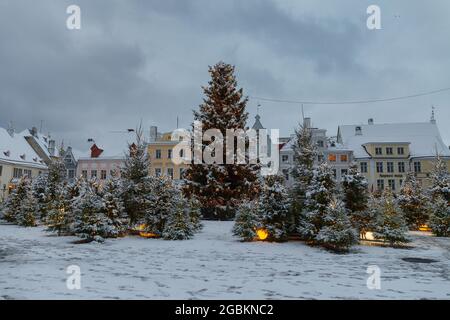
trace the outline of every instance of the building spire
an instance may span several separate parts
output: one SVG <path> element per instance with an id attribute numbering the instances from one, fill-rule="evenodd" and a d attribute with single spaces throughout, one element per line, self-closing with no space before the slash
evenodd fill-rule
<path id="1" fill-rule="evenodd" d="M 432 124 L 436 124 L 435 110 L 435 106 L 433 104 L 432 109 L 432 111 L 431 120 L 430 120 Z"/>

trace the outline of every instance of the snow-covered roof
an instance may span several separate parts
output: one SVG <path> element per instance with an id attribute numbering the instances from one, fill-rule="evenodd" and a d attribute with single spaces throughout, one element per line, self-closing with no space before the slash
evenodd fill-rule
<path id="1" fill-rule="evenodd" d="M 127 133 L 117 132 L 105 133 L 101 133 L 97 132 L 91 136 L 94 140 L 97 147 L 103 150 L 99 157 L 95 158 L 91 158 L 91 151 L 90 149 L 93 144 L 92 142 L 86 142 L 86 148 L 82 150 L 77 150 L 73 149 L 74 157 L 78 160 L 98 159 L 99 160 L 104 159 L 102 160 L 111 159 L 111 160 L 118 159 L 124 159 L 126 153 L 128 149 L 128 144 L 135 142 L 136 138 L 134 132 Z"/>
<path id="2" fill-rule="evenodd" d="M 340 125 L 338 131 L 338 138 L 345 148 L 352 149 L 356 158 L 364 158 L 369 156 L 363 145 L 371 143 L 410 143 L 410 153 L 411 157 L 428 157 L 436 155 L 436 149 L 443 156 L 450 156 L 450 151 L 443 141 L 436 123 L 430 122 L 423 123 L 399 123 L 383 124 L 349 125 Z M 356 134 L 357 128 L 362 130 L 360 135 Z"/>
<path id="3" fill-rule="evenodd" d="M 50 158 L 51 156 L 49 151 L 49 147 L 48 143 L 50 139 L 49 137 L 39 132 L 37 132 L 33 133 L 30 129 L 27 129 L 17 134 L 22 136 L 25 137 L 33 137 L 33 138 L 45 154 L 46 156 Z"/>
<path id="4" fill-rule="evenodd" d="M 25 139 L 24 135 L 20 134 L 15 134 L 11 137 L 5 128 L 0 128 L 0 161 L 15 164 L 30 166 L 43 169 L 47 168 L 44 162 L 33 149 Z"/>

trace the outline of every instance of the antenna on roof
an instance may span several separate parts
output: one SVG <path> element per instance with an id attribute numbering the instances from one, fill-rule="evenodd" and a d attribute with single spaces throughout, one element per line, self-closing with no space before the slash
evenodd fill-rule
<path id="1" fill-rule="evenodd" d="M 179 118 L 177 115 L 176 120 L 176 127 L 178 130 L 179 126 Z"/>
<path id="2" fill-rule="evenodd" d="M 43 120 L 40 120 L 40 126 L 39 133 L 42 133 L 43 125 Z"/>

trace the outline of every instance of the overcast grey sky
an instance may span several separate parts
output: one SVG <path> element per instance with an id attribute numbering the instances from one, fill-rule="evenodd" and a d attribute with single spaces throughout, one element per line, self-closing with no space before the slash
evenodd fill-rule
<path id="1" fill-rule="evenodd" d="M 44 130 L 80 149 L 87 148 L 86 139 L 135 126 L 142 119 L 146 128 L 155 123 L 163 132 L 174 129 L 178 114 L 181 126 L 188 126 L 192 119 L 192 109 L 197 108 L 202 98 L 201 86 L 208 82 L 208 66 L 221 60 L 236 65 L 239 84 L 247 95 L 281 99 L 332 101 L 372 99 L 413 94 L 450 86 L 450 1 L 366 0 L 140 0 L 53 1 L 0 0 L 0 125 L 5 127 L 11 119 L 18 129 L 39 125 L 44 120 Z M 450 91 L 408 100 L 362 105 L 306 105 L 305 110 L 316 126 L 327 128 L 333 136 L 339 124 L 366 123 L 368 118 L 374 118 L 376 122 L 429 121 L 432 104 L 436 105 L 438 121 L 446 144 L 450 143 Z M 269 128 L 280 128 L 283 135 L 291 134 L 301 115 L 299 105 L 261 102 L 262 123 Z M 368 30 L 366 26 L 366 9 L 371 3 L 381 6 L 382 30 Z M 81 30 L 67 30 L 66 25 L 66 7 L 74 3 L 81 7 Z M 248 107 L 252 123 L 258 101 L 250 100 Z"/>

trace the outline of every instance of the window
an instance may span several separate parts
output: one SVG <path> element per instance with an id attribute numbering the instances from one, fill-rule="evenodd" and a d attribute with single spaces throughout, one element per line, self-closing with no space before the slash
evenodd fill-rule
<path id="1" fill-rule="evenodd" d="M 397 190 L 396 189 L 396 185 L 395 180 L 391 179 L 389 179 L 388 182 L 389 188 L 393 191 Z"/>
<path id="2" fill-rule="evenodd" d="M 156 152 L 156 159 L 161 159 L 161 150 L 157 149 Z"/>
<path id="3" fill-rule="evenodd" d="M 289 160 L 289 156 L 287 155 L 282 155 L 282 161 L 283 163 L 287 163 Z"/>
<path id="4" fill-rule="evenodd" d="M 172 159 L 172 149 L 169 149 L 168 152 L 168 159 Z"/>
<path id="5" fill-rule="evenodd" d="M 317 142 L 318 147 L 320 148 L 324 148 L 324 141 L 320 140 Z"/>
<path id="6" fill-rule="evenodd" d="M 24 170 L 24 176 L 27 178 L 31 179 L 32 177 L 32 171 L 28 169 L 24 169 L 23 172 Z"/>
<path id="7" fill-rule="evenodd" d="M 346 169 L 341 169 L 341 177 L 347 175 L 348 174 L 348 170 Z"/>
<path id="8" fill-rule="evenodd" d="M 398 147 L 397 151 L 398 155 L 404 155 L 405 151 L 403 147 Z"/>
<path id="9" fill-rule="evenodd" d="M 360 164 L 361 172 L 362 173 L 367 173 L 368 171 L 368 166 L 367 162 L 363 162 Z"/>
<path id="10" fill-rule="evenodd" d="M 399 173 L 405 173 L 405 163 L 403 162 L 399 162 L 398 165 L 398 169 Z"/>
<path id="11" fill-rule="evenodd" d="M 377 161 L 376 166 L 377 173 L 383 173 L 384 169 L 383 168 L 383 164 L 382 162 L 378 162 Z"/>
<path id="12" fill-rule="evenodd" d="M 320 163 L 324 162 L 324 155 L 318 155 L 317 158 L 318 162 Z"/>
<path id="13" fill-rule="evenodd" d="M 403 185 L 403 179 L 400 179 L 399 182 L 399 186 L 402 187 Z"/>
<path id="14" fill-rule="evenodd" d="M 67 173 L 68 180 L 69 179 L 73 179 L 75 176 L 75 170 L 71 169 L 69 169 Z"/>
<path id="15" fill-rule="evenodd" d="M 100 176 L 101 180 L 105 180 L 107 176 L 107 171 L 105 170 L 101 170 L 101 178 Z"/>
<path id="16" fill-rule="evenodd" d="M 182 158 L 184 157 L 184 149 L 181 149 L 179 154 L 181 159 Z"/>
<path id="17" fill-rule="evenodd" d="M 416 173 L 420 173 L 422 171 L 421 166 L 421 162 L 414 162 L 414 172 Z"/>
<path id="18" fill-rule="evenodd" d="M 376 150 L 375 151 L 376 155 L 382 155 L 383 153 L 382 152 L 382 148 L 378 147 L 374 149 Z"/>
<path id="19" fill-rule="evenodd" d="M 16 168 L 14 168 L 13 171 L 13 178 L 20 178 L 22 177 L 23 173 L 22 169 Z"/>
<path id="20" fill-rule="evenodd" d="M 384 189 L 384 180 L 380 179 L 381 180 L 377 180 L 377 188 L 379 191 L 383 191 Z"/>
<path id="21" fill-rule="evenodd" d="M 289 171 L 288 169 L 284 169 L 282 170 L 285 180 L 288 181 L 289 179 Z"/>
<path id="22" fill-rule="evenodd" d="M 340 157 L 340 161 L 343 162 L 348 162 L 348 156 L 346 155 L 341 155 Z"/>
<path id="23" fill-rule="evenodd" d="M 97 176 L 97 170 L 91 170 L 91 178 L 96 178 Z"/>
<path id="24" fill-rule="evenodd" d="M 161 168 L 155 168 L 155 176 L 157 177 L 161 176 Z"/>
<path id="25" fill-rule="evenodd" d="M 0 176 L 2 176 L 2 168 L 3 168 L 0 164 Z"/>
<path id="26" fill-rule="evenodd" d="M 331 162 L 336 162 L 337 160 L 336 154 L 329 154 L 328 156 L 328 160 Z"/>
<path id="27" fill-rule="evenodd" d="M 389 155 L 393 155 L 393 148 L 391 147 L 387 147 L 386 150 L 386 154 Z"/>
<path id="28" fill-rule="evenodd" d="M 82 170 L 82 177 L 85 179 L 87 179 L 87 170 Z"/>
<path id="29" fill-rule="evenodd" d="M 167 174 L 172 180 L 174 176 L 174 169 L 172 168 L 167 168 Z"/>
<path id="30" fill-rule="evenodd" d="M 333 175 L 336 180 L 337 177 L 337 170 L 335 169 L 333 169 Z"/>
<path id="31" fill-rule="evenodd" d="M 387 162 L 387 172 L 390 173 L 394 173 L 394 163 L 392 162 Z"/>

